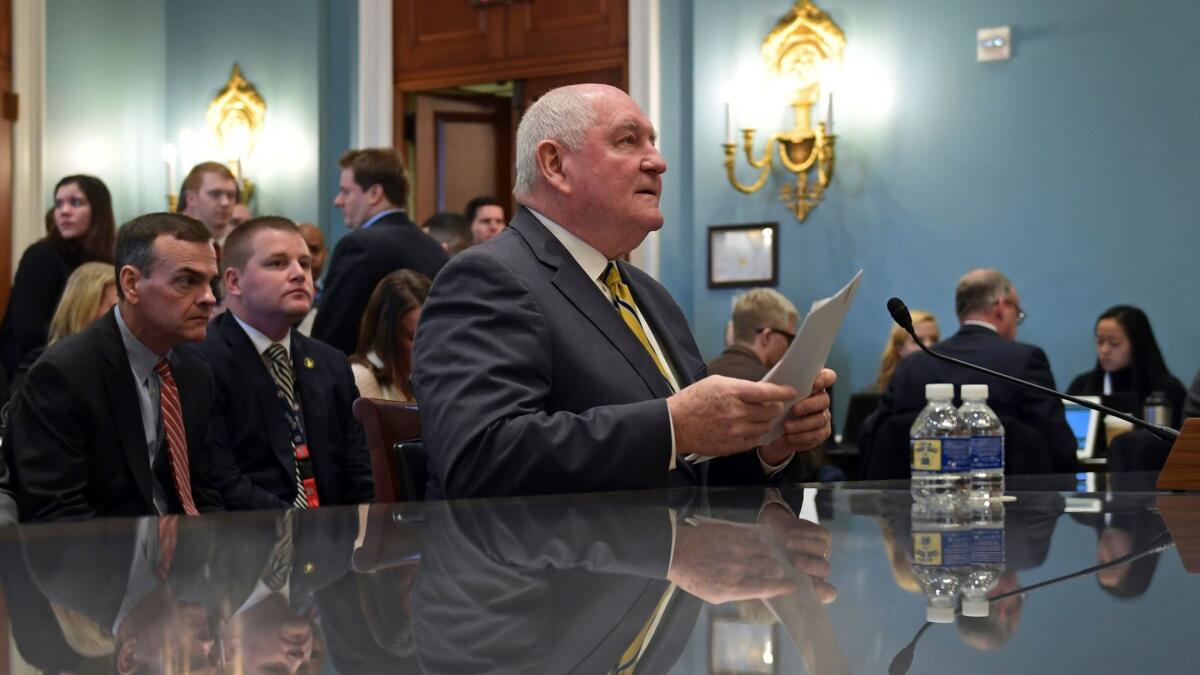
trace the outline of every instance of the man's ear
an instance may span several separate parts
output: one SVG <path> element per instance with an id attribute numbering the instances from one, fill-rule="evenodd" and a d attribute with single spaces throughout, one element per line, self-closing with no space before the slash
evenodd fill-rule
<path id="1" fill-rule="evenodd" d="M 137 268 L 132 265 L 126 265 L 121 268 L 118 277 L 118 281 L 124 298 L 132 304 L 136 305 L 139 299 L 138 294 L 137 283 L 142 277 L 141 273 Z"/>
<path id="2" fill-rule="evenodd" d="M 564 194 L 570 194 L 571 188 L 564 161 L 564 148 L 554 140 L 542 140 L 535 149 L 535 157 L 539 172 L 545 182 L 555 190 Z"/>
<path id="3" fill-rule="evenodd" d="M 241 296 L 239 272 L 234 266 L 230 266 L 225 269 L 222 277 L 227 293 L 234 296 Z"/>
<path id="4" fill-rule="evenodd" d="M 385 199 L 386 197 L 383 187 L 377 183 L 370 186 L 365 192 L 369 203 L 373 205 L 377 204 Z"/>

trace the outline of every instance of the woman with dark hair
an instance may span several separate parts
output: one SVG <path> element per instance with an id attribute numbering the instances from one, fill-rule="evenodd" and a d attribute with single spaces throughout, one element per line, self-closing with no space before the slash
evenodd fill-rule
<path id="1" fill-rule="evenodd" d="M 1066 391 L 1074 395 L 1094 395 L 1127 394 L 1134 398 L 1135 414 L 1140 415 L 1140 406 L 1152 393 L 1159 392 L 1165 395 L 1171 406 L 1171 426 L 1179 428 L 1186 392 L 1182 383 L 1170 373 L 1165 363 L 1146 314 L 1139 308 L 1127 305 L 1117 305 L 1100 314 L 1095 326 L 1095 340 L 1098 359 L 1094 368 L 1076 377 Z"/>
<path id="2" fill-rule="evenodd" d="M 83 263 L 94 261 L 113 263 L 116 226 L 110 193 L 100 179 L 85 175 L 72 175 L 61 179 L 55 188 L 53 216 L 54 224 L 46 236 L 26 249 L 18 265 L 9 302 L 0 331 L 0 361 L 8 374 L 12 374 L 25 355 L 32 350 L 46 345 L 50 321 L 71 273 Z"/>
<path id="3" fill-rule="evenodd" d="M 411 402 L 415 400 L 410 383 L 413 340 L 421 309 L 431 286 L 429 278 L 415 271 L 405 269 L 390 273 L 378 283 L 371 296 L 361 322 L 357 348 L 350 360 L 357 388 L 362 397 Z"/>

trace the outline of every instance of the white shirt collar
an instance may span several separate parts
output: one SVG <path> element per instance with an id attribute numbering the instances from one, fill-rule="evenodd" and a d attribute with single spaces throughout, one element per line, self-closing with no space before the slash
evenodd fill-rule
<path id="1" fill-rule="evenodd" d="M 990 323 L 984 321 L 976 320 L 966 320 L 962 322 L 962 325 L 971 325 L 984 327 L 998 333 L 998 330 L 996 326 Z"/>
<path id="2" fill-rule="evenodd" d="M 231 311 L 230 313 L 252 341 L 257 353 L 262 357 L 270 346 L 277 343 L 264 334 L 248 324 Z M 290 360 L 291 328 L 288 333 L 280 343 L 284 348 L 286 354 Z"/>
<path id="3" fill-rule="evenodd" d="M 609 262 L 608 258 L 602 253 L 580 238 L 542 214 L 531 208 L 525 207 L 536 218 L 559 240 L 578 264 L 591 279 L 598 280 L 605 271 Z"/>

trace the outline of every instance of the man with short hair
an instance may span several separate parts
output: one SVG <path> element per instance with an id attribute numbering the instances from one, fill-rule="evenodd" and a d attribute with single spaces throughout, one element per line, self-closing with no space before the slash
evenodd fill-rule
<path id="1" fill-rule="evenodd" d="M 782 385 L 705 376 L 705 368 L 682 312 L 661 284 L 621 259 L 664 223 L 658 204 L 665 163 L 655 147 L 656 134 L 642 110 L 621 89 L 595 84 L 557 88 L 528 108 L 518 129 L 516 197 L 522 205 L 505 235 L 456 256 L 437 279 L 422 312 L 413 354 L 413 381 L 430 463 L 430 493 L 458 497 L 620 490 L 709 482 L 765 482 L 787 464 L 796 451 L 816 446 L 829 435 L 827 388 L 837 376 L 825 369 L 804 393 Z M 755 450 L 772 421 L 790 411 L 783 437 Z M 734 455 L 697 465 L 689 457 Z"/>
<path id="2" fill-rule="evenodd" d="M 218 162 L 208 161 L 196 165 L 190 170 L 181 187 L 177 212 L 199 220 L 208 228 L 213 239 L 219 246 L 228 233 L 234 208 L 238 201 L 238 186 L 232 171 L 226 166 Z"/>
<path id="3" fill-rule="evenodd" d="M 393 271 L 408 268 L 434 278 L 447 260 L 447 255 L 438 243 L 424 233 L 409 219 L 404 210 L 409 186 L 403 160 L 393 148 L 372 148 L 348 151 L 338 161 L 342 168 L 338 194 L 333 204 L 343 211 L 345 225 L 353 231 L 339 241 L 332 255 L 319 309 L 313 325 L 312 336 L 350 355 L 356 350 L 360 322 L 371 294 L 380 280 Z"/>
<path id="4" fill-rule="evenodd" d="M 253 217 L 252 213 L 247 205 L 241 202 L 237 202 L 234 206 L 231 212 L 231 216 L 229 222 L 229 229 L 234 229 Z"/>
<path id="5" fill-rule="evenodd" d="M 311 308 L 313 289 L 309 248 L 295 224 L 282 217 L 253 218 L 231 233 L 226 242 L 223 278 L 226 286 L 228 311 L 215 319 L 205 341 L 195 347 L 213 370 L 216 394 L 207 436 L 213 452 L 213 479 L 228 509 L 284 509 L 370 502 L 373 498 L 373 479 L 362 426 L 352 415 L 352 405 L 358 395 L 347 359 L 342 353 L 291 329 Z"/>
<path id="6" fill-rule="evenodd" d="M 479 196 L 469 201 L 465 210 L 465 215 L 469 223 L 474 243 L 478 244 L 486 241 L 498 235 L 505 227 L 505 216 L 503 204 L 493 197 L 487 196 Z"/>
<path id="7" fill-rule="evenodd" d="M 118 305 L 82 332 L 51 345 L 32 368 L 14 403 L 6 440 L 15 461 L 22 520 L 83 519 L 102 516 L 134 516 L 219 510 L 222 502 L 210 479 L 211 459 L 206 434 L 213 392 L 212 375 L 203 361 L 179 345 L 203 340 L 215 300 L 212 289 L 218 274 L 210 232 L 200 221 L 179 214 L 157 213 L 137 217 L 118 230 L 115 259 Z"/>
<path id="8" fill-rule="evenodd" d="M 708 364 L 708 373 L 755 381 L 761 380 L 774 365 L 783 357 L 795 336 L 797 327 L 798 313 L 793 303 L 777 291 L 766 288 L 757 288 L 744 293 L 736 302 L 733 311 L 733 342 L 715 359 Z"/>
<path id="9" fill-rule="evenodd" d="M 996 269 L 975 269 L 964 275 L 957 284 L 954 306 L 961 326 L 957 333 L 931 348 L 937 352 L 1050 388 L 1056 388 L 1046 354 L 1041 348 L 1016 341 L 1018 327 L 1025 317 L 1018 292 L 1006 276 Z M 1043 394 L 936 359 L 923 352 L 916 352 L 901 360 L 881 401 L 875 419 L 881 424 L 889 415 L 918 412 L 926 405 L 925 385 L 929 383 L 952 383 L 958 391 L 963 384 L 983 383 L 989 385 L 988 404 L 999 416 L 1010 416 L 1029 426 L 1044 439 L 1050 457 L 1040 458 L 1058 474 L 1075 470 L 1077 439 L 1065 420 L 1064 406 L 1059 398 Z"/>
<path id="10" fill-rule="evenodd" d="M 459 213 L 445 211 L 436 213 L 428 218 L 421 226 L 423 231 L 440 243 L 447 254 L 451 258 L 470 247 L 474 242 L 470 222 L 465 216 Z"/>

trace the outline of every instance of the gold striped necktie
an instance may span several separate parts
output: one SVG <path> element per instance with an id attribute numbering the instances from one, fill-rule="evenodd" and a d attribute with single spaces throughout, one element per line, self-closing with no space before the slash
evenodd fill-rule
<path id="1" fill-rule="evenodd" d="M 642 326 L 636 304 L 632 296 L 630 289 L 621 278 L 620 271 L 614 263 L 609 262 L 603 275 L 603 281 L 612 294 L 613 303 L 625 323 L 637 338 L 651 358 L 664 378 L 670 383 L 671 379 L 665 366 L 653 348 Z"/>

